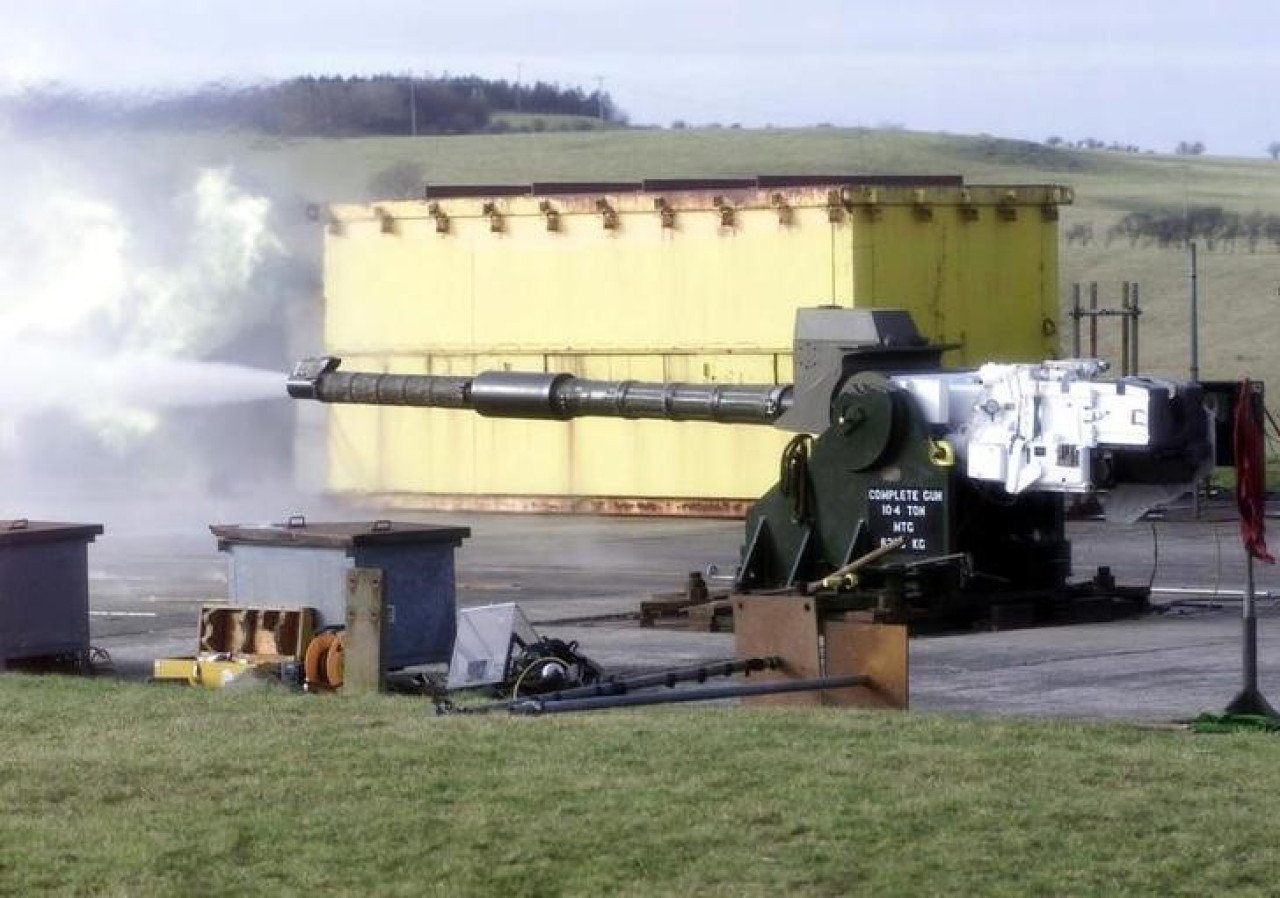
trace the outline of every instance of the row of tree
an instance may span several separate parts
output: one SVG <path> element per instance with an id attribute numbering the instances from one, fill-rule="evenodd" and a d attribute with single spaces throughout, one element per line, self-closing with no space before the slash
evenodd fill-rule
<path id="1" fill-rule="evenodd" d="M 1145 153 L 1149 154 L 1155 152 L 1130 144 L 1123 144 L 1114 141 L 1109 143 L 1091 137 L 1073 141 L 1053 134 L 1044 141 L 1047 146 L 1057 148 L 1099 150 L 1134 154 Z M 1204 155 L 1207 148 L 1203 141 L 1180 141 L 1174 148 L 1175 155 Z M 1271 141 L 1265 149 L 1272 160 L 1280 160 L 1280 141 Z"/>
<path id="2" fill-rule="evenodd" d="M 1135 144 L 1123 144 L 1117 141 L 1107 142 L 1091 137 L 1075 140 L 1065 139 L 1057 135 L 1052 135 L 1044 141 L 1045 145 L 1056 148 L 1094 150 L 1132 154 L 1153 154 L 1155 150 L 1145 149 Z M 1181 141 L 1173 148 L 1176 155 L 1203 155 L 1206 151 L 1206 145 L 1201 141 Z M 1272 144 L 1277 149 L 1273 153 L 1270 147 L 1267 152 L 1272 152 L 1273 159 L 1280 154 L 1280 144 Z"/>
<path id="3" fill-rule="evenodd" d="M 1164 248 L 1184 246 L 1193 240 L 1203 244 L 1210 252 L 1221 249 L 1233 251 L 1242 244 L 1249 252 L 1257 252 L 1262 244 L 1269 243 L 1280 252 L 1280 216 L 1256 211 L 1244 214 L 1228 211 L 1219 206 L 1200 206 L 1177 211 L 1129 213 L 1108 229 L 1105 235 L 1105 244 L 1109 246 L 1116 241 L 1126 241 L 1130 247 L 1153 246 Z M 1091 245 L 1095 238 L 1093 222 L 1078 222 L 1063 231 L 1067 244 Z"/>
<path id="4" fill-rule="evenodd" d="M 1132 144 L 1124 144 L 1114 141 L 1109 143 L 1095 138 L 1089 137 L 1074 141 L 1057 135 L 1052 135 L 1044 141 L 1047 146 L 1055 148 L 1098 150 L 1131 154 L 1150 153 L 1154 152 Z"/>
<path id="5" fill-rule="evenodd" d="M 147 97 L 89 93 L 58 86 L 37 88 L 0 100 L 0 112 L 19 128 L 47 130 L 112 127 L 212 128 L 246 130 L 285 135 L 343 136 L 368 134 L 455 133 L 510 129 L 510 124 L 494 117 L 501 112 L 590 117 L 618 125 L 626 120 L 607 93 L 542 82 L 523 84 L 469 77 L 430 78 L 410 76 L 380 75 L 368 77 L 303 77 L 275 83 L 232 87 L 212 85 L 181 93 Z"/>

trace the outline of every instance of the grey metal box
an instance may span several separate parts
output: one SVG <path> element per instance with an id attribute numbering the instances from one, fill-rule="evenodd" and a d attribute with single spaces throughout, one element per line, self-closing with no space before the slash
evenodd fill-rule
<path id="1" fill-rule="evenodd" d="M 262 526 L 214 525 L 210 529 L 218 539 L 218 548 L 230 555 L 230 599 L 233 604 L 315 608 L 317 613 L 316 628 L 345 625 L 346 618 L 346 572 L 352 567 L 375 568 L 383 570 L 387 619 L 385 662 L 389 668 L 450 661 L 456 628 L 456 585 L 453 551 L 470 535 L 470 528 L 384 521 L 370 522 L 310 523 L 297 518 L 287 524 Z"/>
<path id="2" fill-rule="evenodd" d="M 89 644 L 87 545 L 104 531 L 101 525 L 18 520 L 0 521 L 0 669 L 11 660 L 87 652 Z"/>

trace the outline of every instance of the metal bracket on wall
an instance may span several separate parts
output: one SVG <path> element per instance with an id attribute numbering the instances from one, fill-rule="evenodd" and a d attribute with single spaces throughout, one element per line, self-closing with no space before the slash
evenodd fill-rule
<path id="1" fill-rule="evenodd" d="M 826 208 L 828 221 L 832 223 L 839 223 L 844 221 L 846 216 L 846 210 L 843 200 L 842 191 L 834 190 L 828 191 Z"/>
<path id="2" fill-rule="evenodd" d="M 933 220 L 934 214 L 933 206 L 928 200 L 928 195 L 926 191 L 922 189 L 917 189 L 914 194 L 913 199 L 913 215 L 915 219 L 920 222 L 929 222 Z"/>
<path id="3" fill-rule="evenodd" d="M 794 208 L 789 204 L 781 193 L 774 193 L 771 197 L 771 204 L 777 211 L 778 219 L 778 223 L 783 226 L 791 226 L 794 222 Z"/>
<path id="4" fill-rule="evenodd" d="M 654 208 L 659 212 L 661 225 L 665 229 L 671 229 L 675 227 L 676 219 L 676 211 L 664 197 L 658 197 L 654 199 Z"/>
<path id="5" fill-rule="evenodd" d="M 619 216 L 617 212 L 605 198 L 598 198 L 595 204 L 597 211 L 601 214 L 603 227 L 607 230 L 616 230 L 619 226 Z"/>
<path id="6" fill-rule="evenodd" d="M 1018 198 L 1017 192 L 1009 189 L 1001 199 L 997 205 L 997 217 L 1002 221 L 1012 222 L 1017 220 L 1018 216 L 1018 210 L 1016 206 Z"/>
<path id="7" fill-rule="evenodd" d="M 543 215 L 545 220 L 546 230 L 550 232 L 558 232 L 561 228 L 561 217 L 560 212 L 556 210 L 548 200 L 544 200 L 539 203 L 539 210 Z"/>
<path id="8" fill-rule="evenodd" d="M 483 203 L 482 211 L 489 219 L 490 224 L 489 228 L 490 232 L 499 233 L 505 230 L 504 216 L 493 201 Z"/>
<path id="9" fill-rule="evenodd" d="M 719 213 L 719 222 L 721 227 L 726 228 L 731 228 L 735 226 L 736 216 L 734 207 L 722 196 L 715 196 L 714 203 Z"/>
<path id="10" fill-rule="evenodd" d="M 433 201 L 428 206 L 428 213 L 435 222 L 435 229 L 437 233 L 444 234 L 448 233 L 450 229 L 450 220 L 448 215 L 443 209 L 438 202 Z"/>

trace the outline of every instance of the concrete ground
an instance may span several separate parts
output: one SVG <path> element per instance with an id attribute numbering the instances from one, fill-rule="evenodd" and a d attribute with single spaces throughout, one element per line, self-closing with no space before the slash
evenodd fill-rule
<path id="1" fill-rule="evenodd" d="M 1245 566 L 1234 519 L 1220 507 L 1206 520 L 1172 520 L 1126 525 L 1089 521 L 1070 524 L 1077 576 L 1088 577 L 1098 564 L 1110 565 L 1122 584 L 1154 583 L 1159 613 L 1122 622 L 918 638 L 911 643 L 913 709 L 1100 718 L 1177 719 L 1224 707 L 1240 683 L 1240 602 Z M 730 571 L 737 558 L 742 524 L 726 521 L 538 516 L 394 514 L 395 518 L 471 526 L 473 534 L 457 555 L 459 599 L 462 606 L 517 601 L 535 623 L 634 611 L 642 597 L 679 588 L 686 573 L 713 564 Z M 199 605 L 227 597 L 227 564 L 208 532 L 198 524 L 111 523 L 106 534 L 90 547 L 92 641 L 110 652 L 122 676 L 148 677 L 153 657 L 193 653 Z M 665 668 L 732 656 L 732 635 L 595 624 L 544 624 L 542 633 L 580 641 L 582 651 L 612 671 Z M 1280 701 L 1280 570 L 1257 564 L 1260 618 L 1260 684 Z M 367 519 L 389 515 L 349 509 L 324 509 L 327 519 Z"/>

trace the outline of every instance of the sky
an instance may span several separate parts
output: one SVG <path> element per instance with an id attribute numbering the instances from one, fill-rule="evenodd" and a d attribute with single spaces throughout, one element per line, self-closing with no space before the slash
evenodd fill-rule
<path id="1" fill-rule="evenodd" d="M 1168 152 L 1182 140 L 1203 142 L 1212 154 L 1259 156 L 1279 136 L 1280 4 L 1272 0 L 1070 0 L 876 0 L 468 0 L 0 0 L 0 90 L 54 80 L 92 89 L 165 90 L 212 81 L 247 82 L 306 74 L 464 74 L 605 88 L 635 123 L 667 125 L 678 119 L 691 124 L 888 126 L 1042 140 L 1053 134 L 1074 140 L 1088 137 Z"/>

